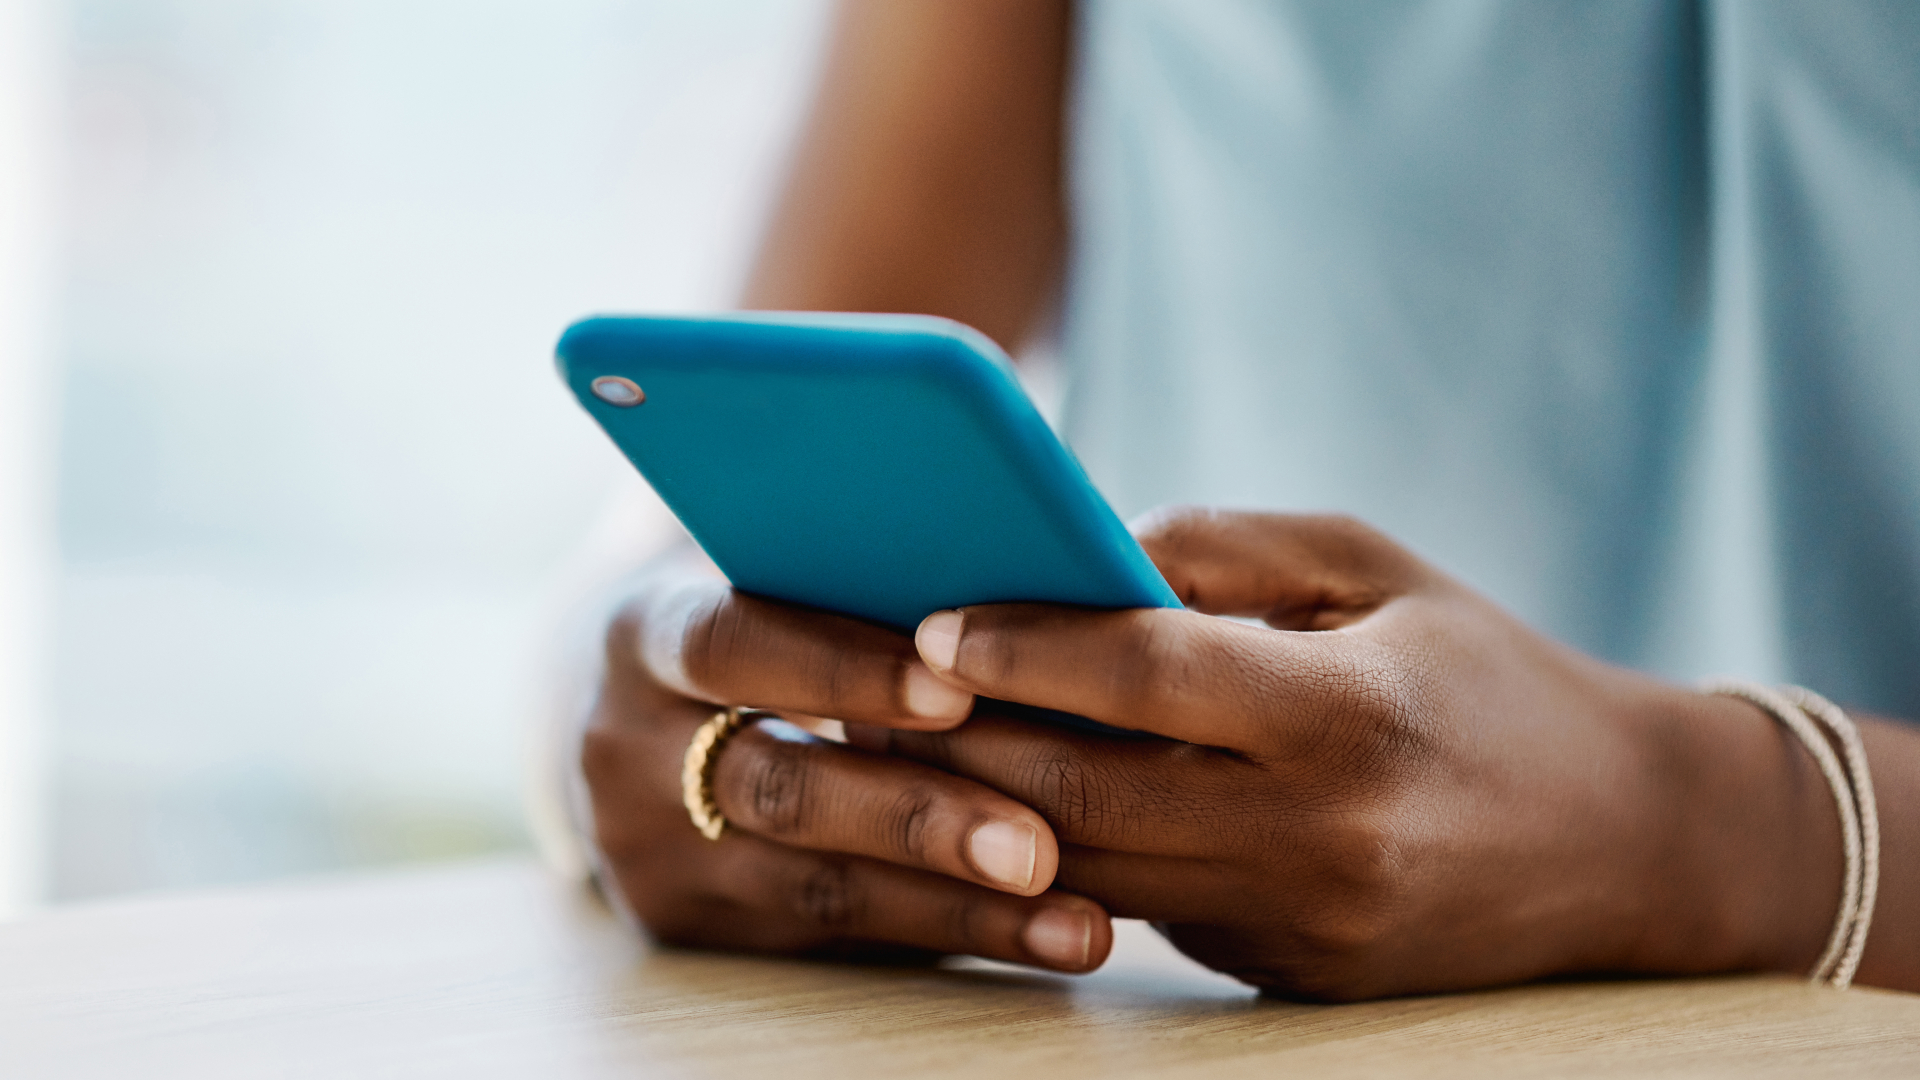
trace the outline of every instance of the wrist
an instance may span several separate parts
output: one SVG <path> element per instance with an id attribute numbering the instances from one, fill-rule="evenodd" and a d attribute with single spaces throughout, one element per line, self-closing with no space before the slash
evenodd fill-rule
<path id="1" fill-rule="evenodd" d="M 1648 771 L 1659 789 L 1657 831 L 1641 867 L 1645 899 L 1625 966 L 1631 970 L 1672 973 L 1760 970 L 1803 973 L 1811 969 L 1825 944 L 1838 908 L 1843 867 L 1839 820 L 1828 785 L 1798 741 L 1763 710 L 1737 699 L 1670 689 L 1640 717 Z"/>

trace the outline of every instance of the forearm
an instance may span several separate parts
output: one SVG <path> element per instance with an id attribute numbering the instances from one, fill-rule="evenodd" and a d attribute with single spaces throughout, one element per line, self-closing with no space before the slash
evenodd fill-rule
<path id="1" fill-rule="evenodd" d="M 1857 979 L 1864 984 L 1920 992 L 1920 730 L 1909 724 L 1869 718 L 1860 724 L 1876 795 L 1881 829 L 1880 884 L 1874 919 Z"/>
<path id="2" fill-rule="evenodd" d="M 1069 14 L 1065 0 L 988 0 L 903 4 L 893 0 L 848 0 L 839 12 L 821 85 L 745 291 L 743 305 L 763 309 L 911 312 L 945 316 L 975 326 L 1014 352 L 1033 329 L 1050 300 L 1066 236 L 1060 157 Z"/>
<path id="3" fill-rule="evenodd" d="M 1653 907 L 1640 915 L 1646 929 L 1630 968 L 1681 973 L 1752 969 L 1799 973 L 1809 972 L 1828 942 L 1840 900 L 1843 866 L 1839 817 L 1831 790 L 1800 742 L 1761 710 L 1732 699 L 1689 695 L 1693 701 L 1671 717 L 1666 735 L 1672 777 L 1682 790 L 1661 812 L 1667 838 L 1651 874 Z M 1920 991 L 1920 730 L 1898 722 L 1858 717 L 1879 806 L 1881 883 L 1872 928 L 1856 979 L 1861 984 Z"/>

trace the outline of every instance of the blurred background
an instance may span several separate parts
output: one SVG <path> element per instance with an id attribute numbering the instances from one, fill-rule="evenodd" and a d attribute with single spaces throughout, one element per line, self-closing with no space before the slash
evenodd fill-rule
<path id="1" fill-rule="evenodd" d="M 544 0 L 543 4 L 383 0 L 0 0 L 1 200 L 0 614 L 0 901 L 11 906 L 526 847 L 521 801 L 525 735 L 542 705 L 544 664 L 569 563 L 626 472 L 552 375 L 550 346 L 567 321 L 591 311 L 712 309 L 729 303 L 811 78 L 824 12 L 817 0 Z"/>

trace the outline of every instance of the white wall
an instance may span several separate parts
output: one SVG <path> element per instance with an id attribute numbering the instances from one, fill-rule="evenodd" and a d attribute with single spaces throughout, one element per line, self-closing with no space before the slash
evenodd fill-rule
<path id="1" fill-rule="evenodd" d="M 555 575 L 627 468 L 557 383 L 550 350 L 566 321 L 592 311 L 712 308 L 728 304 L 809 77 L 822 7 L 804 0 L 58 0 L 68 27 L 61 84 L 66 145 L 56 351 L 61 397 L 58 597 L 53 661 L 52 895 L 59 898 L 247 879 L 525 844 L 518 802 L 522 732 L 537 700 Z"/>
<path id="2" fill-rule="evenodd" d="M 0 918 L 34 904 L 42 893 L 43 816 L 42 812 L 43 664 L 50 558 L 51 506 L 46 282 L 50 213 L 47 179 L 52 48 L 45 6 L 40 0 L 0 0 Z"/>

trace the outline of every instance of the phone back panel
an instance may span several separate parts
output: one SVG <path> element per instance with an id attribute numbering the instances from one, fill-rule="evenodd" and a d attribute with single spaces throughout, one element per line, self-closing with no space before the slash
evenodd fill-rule
<path id="1" fill-rule="evenodd" d="M 1021 390 L 1000 350 L 982 335 L 956 323 L 932 317 L 783 313 L 701 317 L 600 317 L 569 328 L 557 348 L 558 365 L 572 391 L 735 586 L 747 592 L 844 613 L 909 631 L 933 611 L 983 602 L 1049 602 L 1101 607 L 1180 607 L 1179 600 Z M 645 402 L 626 408 L 594 395 L 592 380 L 609 375 L 627 378 L 644 390 Z"/>

